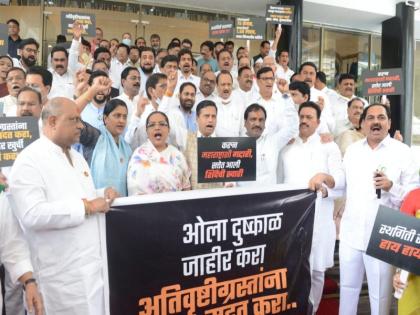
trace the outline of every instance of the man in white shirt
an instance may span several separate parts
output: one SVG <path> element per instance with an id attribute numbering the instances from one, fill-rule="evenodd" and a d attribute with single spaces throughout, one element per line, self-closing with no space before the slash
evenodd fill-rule
<path id="1" fill-rule="evenodd" d="M 73 73 L 68 67 L 68 54 L 67 50 L 63 47 L 59 46 L 55 46 L 51 51 L 51 65 L 52 67 L 48 70 L 52 73 L 53 79 L 50 94 L 49 92 L 49 97 L 52 98 L 60 96 L 70 98 L 68 99 L 73 99 L 74 93 L 73 77 Z"/>
<path id="2" fill-rule="evenodd" d="M 105 276 L 105 249 L 103 242 L 105 222 L 102 213 L 107 212 L 117 193 L 111 188 L 95 190 L 89 168 L 83 157 L 71 148 L 71 145 L 78 141 L 83 126 L 75 103 L 67 98 L 54 98 L 44 108 L 42 114 L 44 136 L 37 140 L 20 153 L 13 166 L 10 176 L 10 202 L 29 242 L 34 267 L 44 299 L 46 314 L 77 315 L 105 315 L 106 296 L 104 291 Z"/>
<path id="3" fill-rule="evenodd" d="M 389 131 L 391 124 L 389 108 L 382 104 L 372 104 L 364 109 L 361 118 L 361 126 L 366 138 L 358 141 L 349 146 L 346 151 L 343 162 L 346 176 L 346 204 L 340 227 L 340 247 L 339 251 L 340 265 L 340 315 L 351 315 L 356 314 L 360 291 L 365 273 L 367 277 L 369 292 L 371 315 L 377 315 L 389 314 L 392 295 L 392 266 L 365 254 L 379 206 L 383 205 L 395 209 L 399 209 L 402 201 L 407 193 L 419 185 L 419 175 L 415 160 L 409 147 L 389 136 Z"/>
<path id="4" fill-rule="evenodd" d="M 348 101 L 347 106 L 347 117 L 343 120 L 337 121 L 336 128 L 334 132 L 334 135 L 336 139 L 344 132 L 348 130 L 355 129 L 359 129 L 360 123 L 360 117 L 364 109 L 365 105 L 362 99 L 356 97 Z"/>
<path id="5" fill-rule="evenodd" d="M 53 80 L 52 74 L 46 69 L 40 66 L 33 66 L 27 71 L 26 78 L 26 85 L 40 92 L 42 97 L 42 104 L 43 106 L 47 103 Z"/>
<path id="6" fill-rule="evenodd" d="M 316 89 L 326 94 L 331 102 L 332 102 L 337 95 L 337 92 L 334 90 L 327 87 L 327 80 L 325 72 L 319 71 L 316 73 L 316 80 L 314 85 Z"/>
<path id="7" fill-rule="evenodd" d="M 286 146 L 281 155 L 283 182 L 287 184 L 306 186 L 313 190 L 321 190 L 323 198 L 318 198 L 316 202 L 310 262 L 311 268 L 311 286 L 310 299 L 313 305 L 313 314 L 316 313 L 322 296 L 325 270 L 334 265 L 335 227 L 333 216 L 334 206 L 333 193 L 330 189 L 338 190 L 344 188 L 345 182 L 344 173 L 341 164 L 341 154 L 338 147 L 334 142 L 322 143 L 320 137 L 316 131 L 320 123 L 321 111 L 318 105 L 313 102 L 303 102 L 299 108 L 299 135 L 292 144 Z M 335 197 L 339 197 L 336 192 Z"/>
<path id="8" fill-rule="evenodd" d="M 281 78 L 285 80 L 289 83 L 291 77 L 294 73 L 295 72 L 288 67 L 289 59 L 289 54 L 288 50 L 282 49 L 279 53 L 278 58 L 277 56 L 278 61 L 278 65 L 276 73 L 276 78 Z"/>
<path id="9" fill-rule="evenodd" d="M 6 82 L 9 95 L 4 97 L 0 98 L 0 104 L 3 104 L 1 109 L 2 113 L 6 116 L 15 116 L 16 114 L 17 94 L 25 85 L 26 74 L 24 70 L 18 67 L 12 67 L 7 73 L 6 78 Z"/>
<path id="10" fill-rule="evenodd" d="M 218 95 L 215 102 L 217 107 L 217 132 L 219 136 L 228 137 L 237 137 L 241 135 L 244 127 L 243 120 L 244 106 L 245 106 L 244 102 L 239 95 L 232 93 L 233 83 L 233 79 L 231 73 L 226 70 L 223 70 L 217 75 L 216 80 Z"/>
<path id="11" fill-rule="evenodd" d="M 133 113 L 136 109 L 140 96 L 139 97 L 140 83 L 141 78 L 140 73 L 138 69 L 134 67 L 127 67 L 122 71 L 121 76 L 121 84 L 123 88 L 123 93 L 116 98 L 124 101 L 127 106 L 128 111 L 127 122 L 131 121 Z"/>
<path id="12" fill-rule="evenodd" d="M 330 98 L 331 102 L 331 107 L 333 115 L 336 121 L 337 122 L 341 121 L 345 121 L 347 117 L 347 108 L 348 102 L 352 99 L 356 97 L 355 93 L 356 85 L 356 78 L 351 74 L 345 73 L 340 75 L 339 80 L 338 89 L 338 93 L 333 94 Z M 367 101 L 361 98 L 360 98 L 363 102 L 365 107 L 369 105 Z"/>
<path id="13" fill-rule="evenodd" d="M 42 99 L 41 95 L 38 91 L 31 88 L 32 87 L 25 86 L 18 92 L 17 99 L 17 110 L 13 116 L 22 117 L 32 116 L 39 119 L 41 115 L 42 105 Z M 5 290 L 4 301 L 5 309 L 7 314 L 14 314 L 21 315 L 25 314 L 24 306 L 22 302 L 23 298 L 22 286 L 17 284 L 11 273 L 5 273 Z M 7 178 L 10 175 L 11 167 L 3 167 L 1 171 Z M 3 205 L 9 207 L 9 203 L 5 201 Z M 7 210 L 1 208 L 0 212 L 7 211 Z M 29 257 L 29 250 L 27 254 Z"/>
<path id="14" fill-rule="evenodd" d="M 109 76 L 113 83 L 112 82 L 112 87 L 117 88 L 115 89 L 120 89 L 121 85 L 121 79 L 120 81 L 122 71 L 127 67 L 129 66 L 128 62 L 129 48 L 128 46 L 122 43 L 118 44 L 117 48 L 116 55 L 111 61 L 110 71 L 109 72 Z"/>
<path id="15" fill-rule="evenodd" d="M 306 62 L 300 65 L 299 72 L 304 82 L 308 84 L 310 88 L 310 101 L 317 103 L 320 107 L 322 112 L 321 115 L 321 125 L 319 126 L 318 133 L 323 134 L 332 134 L 334 130 L 335 126 L 335 120 L 332 112 L 331 105 L 329 99 L 326 94 L 318 90 L 314 87 L 316 79 L 317 68 L 315 64 L 311 62 Z"/>
<path id="16" fill-rule="evenodd" d="M 235 91 L 243 100 L 245 104 L 245 107 L 249 105 L 253 95 L 254 90 L 253 87 L 253 74 L 251 68 L 248 66 L 244 66 L 238 69 L 238 80 L 239 88 Z"/>
<path id="17" fill-rule="evenodd" d="M 35 39 L 31 38 L 27 38 L 27 39 L 22 40 L 19 45 L 18 54 L 20 55 L 20 59 L 13 58 L 13 62 L 15 67 L 18 67 L 22 68 L 26 73 L 28 69 L 36 64 L 39 50 L 39 44 Z"/>
<path id="18" fill-rule="evenodd" d="M 252 98 L 252 103 L 257 103 L 264 107 L 267 113 L 267 119 L 265 123 L 266 128 L 268 133 L 275 133 L 279 130 L 286 124 L 288 124 L 288 122 L 284 120 L 284 113 L 286 106 L 286 101 L 284 97 L 279 93 L 274 93 L 273 90 L 275 79 L 274 73 L 272 69 L 268 67 L 262 67 L 257 73 L 257 83 L 259 88 L 259 92 L 254 94 Z"/>
<path id="19" fill-rule="evenodd" d="M 28 310 L 31 314 L 41 315 L 44 314 L 42 299 L 37 286 L 35 278 L 33 276 L 33 269 L 30 258 L 30 254 L 28 246 L 18 222 L 10 206 L 5 192 L 0 193 L 0 262 L 4 264 L 7 275 L 6 277 L 10 277 L 12 283 L 20 282 L 25 289 L 25 297 Z M 0 309 L 3 309 L 2 296 L 0 293 Z M 6 307 L 7 314 L 17 314 Z M 23 309 L 23 300 L 20 300 L 20 305 Z M 17 288 L 22 291 L 22 286 Z M 21 314 L 25 314 L 23 310 Z"/>
<path id="20" fill-rule="evenodd" d="M 215 90 L 216 86 L 216 76 L 214 72 L 210 71 L 205 71 L 201 76 L 199 88 L 197 89 L 196 98 L 196 104 L 195 102 L 194 108 L 203 100 L 208 100 L 215 101 L 216 99 L 216 94 Z"/>
<path id="21" fill-rule="evenodd" d="M 125 136 L 125 140 L 129 143 L 133 150 L 137 148 L 147 140 L 146 123 L 147 118 L 153 111 L 160 111 L 166 113 L 167 115 L 172 101 L 173 92 L 176 86 L 177 80 L 176 74 L 174 74 L 168 78 L 164 73 L 155 73 L 150 76 L 146 83 L 146 92 L 147 98 L 142 97 L 137 104 L 137 107 L 127 129 Z M 171 126 L 169 136 L 169 143 L 179 148 L 184 142 L 182 135 L 177 133 L 178 129 L 176 126 Z"/>
<path id="22" fill-rule="evenodd" d="M 238 73 L 233 70 L 233 57 L 232 53 L 228 50 L 226 49 L 222 49 L 217 55 L 217 59 L 219 71 L 218 70 L 215 74 L 217 77 L 218 75 L 222 70 L 227 71 L 230 73 L 233 79 L 233 89 L 236 89 L 238 86 L 237 78 L 237 74 Z"/>
<path id="23" fill-rule="evenodd" d="M 199 77 L 192 74 L 192 68 L 193 56 L 190 50 L 188 49 L 182 49 L 178 54 L 179 66 L 180 70 L 178 72 L 178 79 L 177 86 L 175 90 L 176 94 L 179 90 L 179 88 L 182 84 L 186 82 L 190 82 L 192 83 L 198 88 L 200 84 L 200 79 Z"/>
<path id="24" fill-rule="evenodd" d="M 155 67 L 155 59 L 154 50 L 150 47 L 143 47 L 140 52 L 140 71 L 141 79 L 140 94 L 145 94 L 146 90 L 145 86 L 148 78 L 154 73 Z"/>
<path id="25" fill-rule="evenodd" d="M 267 116 L 266 111 L 260 104 L 251 104 L 246 109 L 244 115 L 246 134 L 249 137 L 256 137 L 256 151 L 257 155 L 256 170 L 256 182 L 238 182 L 238 186 L 257 185 L 265 185 L 265 186 L 277 184 L 277 173 L 279 157 L 280 152 L 292 138 L 296 135 L 298 123 L 298 115 L 293 105 L 289 104 L 284 112 L 284 119 L 288 121 L 288 125 L 283 126 L 282 128 L 275 133 L 271 134 L 265 131 L 265 124 Z"/>
<path id="26" fill-rule="evenodd" d="M 193 132 L 193 133 L 197 131 L 196 118 L 196 113 L 193 107 L 195 103 L 196 87 L 193 83 L 189 82 L 185 82 L 180 86 L 179 95 L 179 105 L 173 109 L 169 111 L 170 127 L 181 128 L 185 131 L 185 137 L 187 132 Z M 185 148 L 185 146 L 180 146 Z"/>

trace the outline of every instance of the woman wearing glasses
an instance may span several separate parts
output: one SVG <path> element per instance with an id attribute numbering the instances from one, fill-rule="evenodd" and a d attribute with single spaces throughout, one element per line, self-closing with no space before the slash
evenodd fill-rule
<path id="1" fill-rule="evenodd" d="M 148 116 L 146 121 L 147 141 L 134 151 L 129 163 L 127 174 L 128 195 L 145 194 L 186 190 L 190 189 L 190 172 L 183 154 L 173 146 L 167 143 L 170 128 L 168 118 L 163 112 L 155 111 Z"/>

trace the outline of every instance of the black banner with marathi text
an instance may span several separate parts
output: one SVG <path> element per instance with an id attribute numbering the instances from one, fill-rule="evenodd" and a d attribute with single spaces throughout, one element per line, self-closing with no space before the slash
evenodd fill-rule
<path id="1" fill-rule="evenodd" d="M 221 182 L 256 181 L 256 138 L 250 137 L 197 137 L 198 183 Z"/>
<path id="2" fill-rule="evenodd" d="M 222 314 L 306 314 L 311 283 L 309 263 L 313 229 L 315 194 L 307 190 L 284 190 L 280 185 L 269 191 L 245 188 L 219 189 L 160 194 L 125 198 L 126 202 L 111 210 L 106 217 L 107 244 L 111 315 Z"/>
<path id="3" fill-rule="evenodd" d="M 384 206 L 380 206 L 374 225 L 367 250 L 367 254 L 381 260 L 400 268 L 416 274 L 420 276 L 420 220 L 415 217 L 409 216 L 402 212 Z"/>
<path id="4" fill-rule="evenodd" d="M 39 128 L 38 119 L 34 117 L 0 117 L 0 167 L 12 166 L 19 153 L 30 144 L 39 138 Z"/>

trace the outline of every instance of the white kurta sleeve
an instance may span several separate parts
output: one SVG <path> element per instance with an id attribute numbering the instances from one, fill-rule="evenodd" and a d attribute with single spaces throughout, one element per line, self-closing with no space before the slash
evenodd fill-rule
<path id="1" fill-rule="evenodd" d="M 69 50 L 68 64 L 68 68 L 75 73 L 79 70 L 80 66 L 80 65 L 78 61 L 79 55 L 79 49 L 81 42 L 77 40 L 73 39 Z"/>
<path id="2" fill-rule="evenodd" d="M 288 142 L 298 134 L 299 125 L 299 121 L 298 114 L 293 104 L 288 101 L 284 102 L 285 107 L 282 119 L 283 121 L 281 125 L 282 126 L 280 130 L 273 135 L 275 139 L 274 143 L 278 151 L 282 150 L 286 146 Z"/>
<path id="3" fill-rule="evenodd" d="M 406 152 L 401 151 L 401 156 L 406 158 L 401 159 L 401 173 L 398 181 L 393 182 L 393 184 L 388 194 L 384 194 L 384 198 L 389 198 L 389 203 L 395 207 L 393 208 L 399 209 L 403 200 L 408 193 L 412 190 L 419 187 L 419 170 L 417 164 L 411 151 L 407 148 Z"/>
<path id="4" fill-rule="evenodd" d="M 6 269 L 9 273 L 13 282 L 15 282 L 25 273 L 33 270 L 30 258 L 30 253 L 19 224 L 14 215 L 7 199 L 5 193 L 1 193 L 0 198 L 0 262 L 4 264 Z"/>
<path id="5" fill-rule="evenodd" d="M 12 177 L 10 181 L 10 192 L 9 199 L 17 217 L 20 221 L 25 229 L 37 230 L 56 229 L 68 228 L 82 224 L 85 219 L 85 211 L 82 199 L 64 199 L 49 202 L 47 188 L 40 170 L 34 167 L 35 162 L 25 159 L 25 161 L 21 160 L 17 166 L 16 161 L 12 173 Z M 63 181 L 67 180 L 63 177 Z"/>

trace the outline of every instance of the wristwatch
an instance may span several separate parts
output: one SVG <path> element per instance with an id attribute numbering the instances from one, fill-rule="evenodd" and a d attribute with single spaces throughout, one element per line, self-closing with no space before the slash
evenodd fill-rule
<path id="1" fill-rule="evenodd" d="M 36 286 L 36 279 L 32 278 L 30 278 L 26 280 L 23 285 L 23 289 L 25 290 L 27 285 L 31 283 L 34 283 Z"/>

